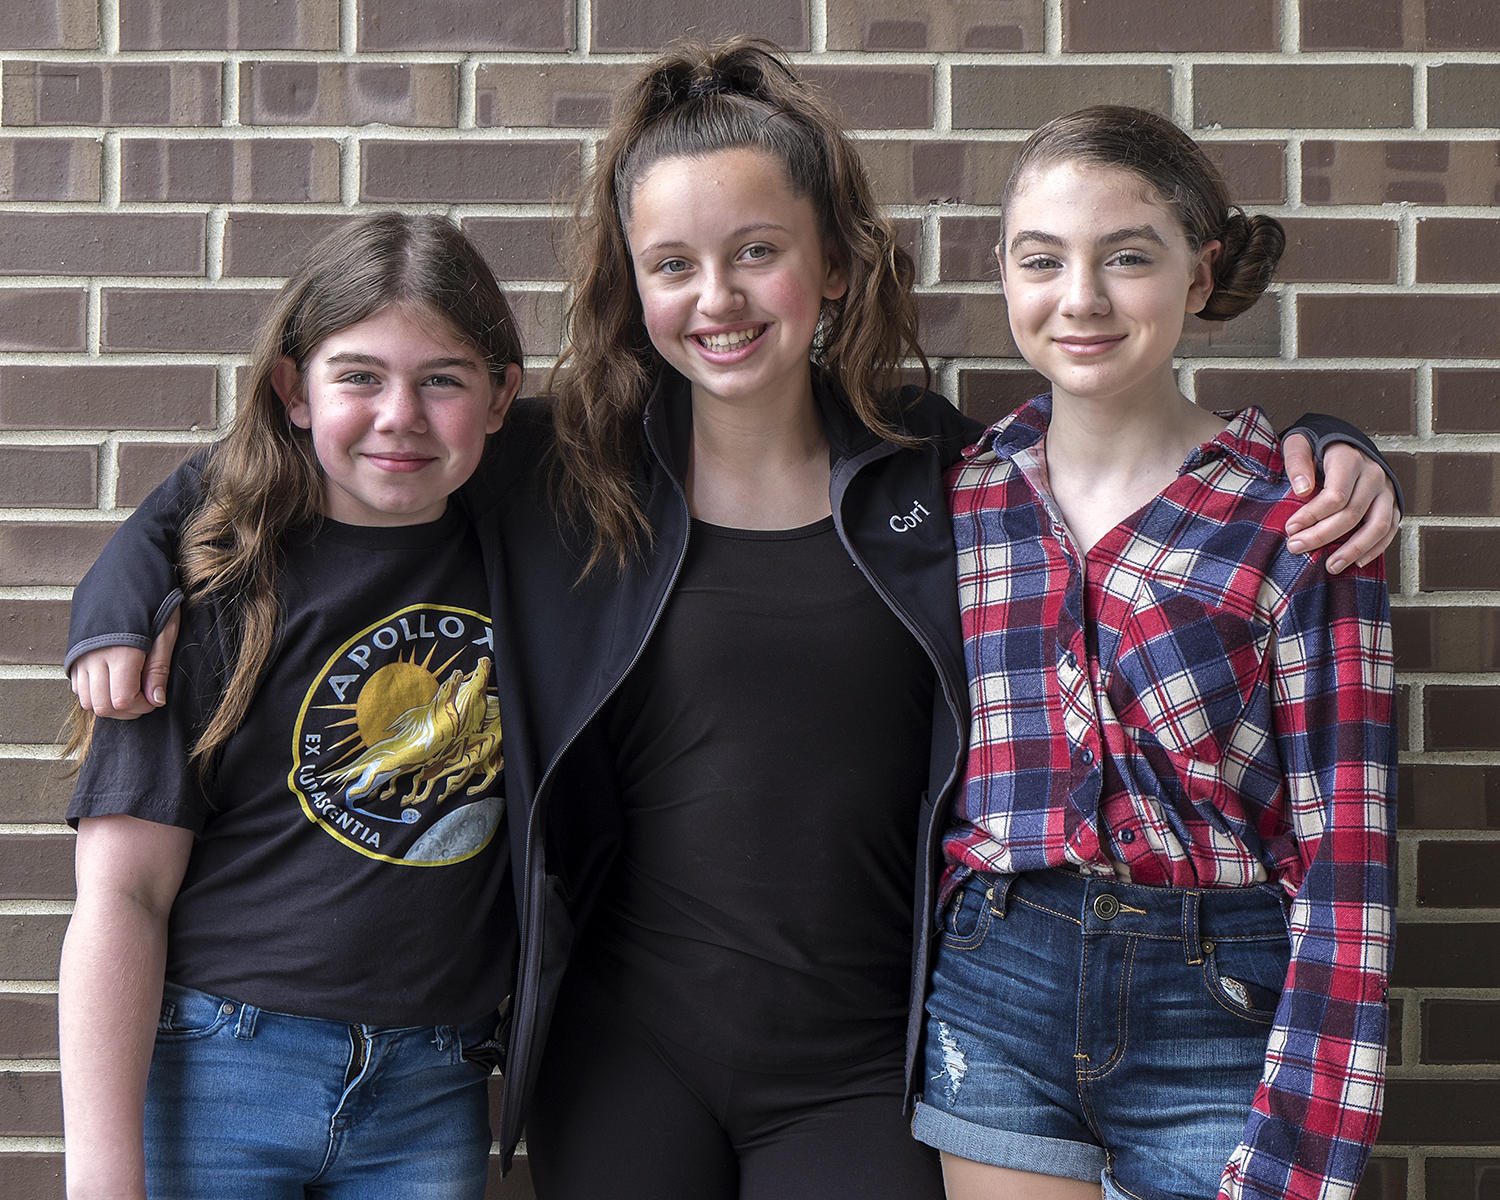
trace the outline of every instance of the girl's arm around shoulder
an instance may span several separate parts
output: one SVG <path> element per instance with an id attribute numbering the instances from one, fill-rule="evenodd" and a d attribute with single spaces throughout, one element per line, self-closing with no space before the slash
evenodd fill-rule
<path id="1" fill-rule="evenodd" d="M 1296 552 L 1303 553 L 1339 543 L 1327 559 L 1327 571 L 1335 574 L 1352 564 L 1363 566 L 1385 551 L 1399 530 L 1403 503 L 1399 484 L 1388 462 L 1360 429 L 1336 417 L 1307 412 L 1283 435 L 1282 446 L 1286 469 L 1296 494 L 1307 501 L 1286 524 Z M 1315 484 L 1319 466 L 1322 470 L 1322 489 Z"/>
<path id="2" fill-rule="evenodd" d="M 60 968 L 59 1027 L 66 1144 L 65 1161 L 69 1200 L 97 1196 L 145 1200 L 143 1118 L 146 1083 L 161 1003 L 168 916 L 188 863 L 193 837 L 191 830 L 120 815 L 86 818 L 80 822 L 75 857 L 77 900 L 63 945 Z"/>

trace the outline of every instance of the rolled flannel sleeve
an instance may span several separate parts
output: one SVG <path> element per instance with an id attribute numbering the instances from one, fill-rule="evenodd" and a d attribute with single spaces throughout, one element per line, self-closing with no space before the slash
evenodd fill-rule
<path id="1" fill-rule="evenodd" d="M 1291 964 L 1269 1039 L 1266 1064 L 1242 1141 L 1223 1172 L 1219 1200 L 1278 1197 L 1287 1200 L 1341 1200 L 1352 1196 L 1378 1131 L 1382 1102 L 1387 1030 L 1386 990 L 1393 943 L 1393 867 L 1395 820 L 1394 672 L 1387 595 L 1379 560 L 1366 568 L 1332 578 L 1318 569 L 1304 572 L 1278 624 L 1273 667 L 1275 734 L 1285 774 L 1287 814 L 1298 850 L 1283 877 L 1302 875 L 1289 906 Z"/>

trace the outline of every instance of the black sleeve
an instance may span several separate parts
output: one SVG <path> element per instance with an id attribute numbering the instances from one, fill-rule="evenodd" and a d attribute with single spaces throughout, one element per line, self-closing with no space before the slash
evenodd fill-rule
<path id="1" fill-rule="evenodd" d="M 201 473 L 207 450 L 182 465 L 158 487 L 115 532 L 72 595 L 65 672 L 82 653 L 120 644 L 146 650 L 183 597 L 176 578 L 178 531 L 201 499 Z"/>
<path id="2" fill-rule="evenodd" d="M 1400 485 L 1390 465 L 1366 434 L 1350 423 L 1334 416 L 1316 413 L 1304 413 L 1281 435 L 1282 439 L 1294 432 L 1304 433 L 1312 444 L 1316 461 L 1321 469 L 1324 454 L 1328 446 L 1340 442 L 1352 445 L 1381 466 L 1395 491 L 1398 510 L 1404 512 L 1404 499 Z"/>

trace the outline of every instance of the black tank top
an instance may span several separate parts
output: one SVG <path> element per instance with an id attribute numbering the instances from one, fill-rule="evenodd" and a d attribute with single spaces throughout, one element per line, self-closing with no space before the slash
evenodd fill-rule
<path id="1" fill-rule="evenodd" d="M 920 794 L 926 780 L 934 677 L 927 656 L 850 559 L 828 518 L 806 528 L 768 532 L 724 529 L 695 521 L 681 579 L 650 645 L 615 697 L 608 717 L 624 796 L 624 843 L 595 928 L 595 960 L 616 997 L 660 1034 L 729 1066 L 799 1069 L 899 1050 L 904 1037 L 910 966 L 914 853 Z"/>

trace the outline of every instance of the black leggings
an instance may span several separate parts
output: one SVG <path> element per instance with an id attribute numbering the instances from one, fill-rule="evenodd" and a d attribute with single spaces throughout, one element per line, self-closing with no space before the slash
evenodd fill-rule
<path id="1" fill-rule="evenodd" d="M 914 1141 L 903 1115 L 904 1063 L 900 1049 L 874 1062 L 801 1074 L 749 1072 L 714 1063 L 658 1036 L 601 996 L 594 984 L 574 973 L 563 988 L 525 1135 L 537 1200 L 821 1200 L 854 1195 L 869 1200 L 942 1200 L 943 1191 L 936 1153 Z"/>

